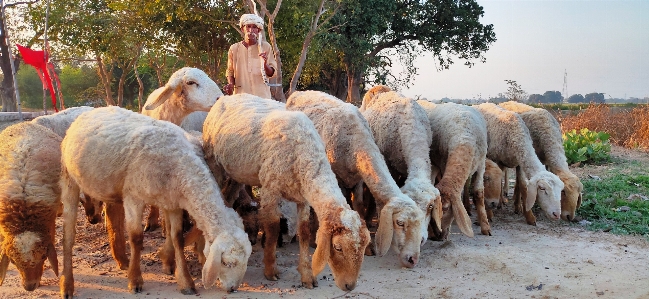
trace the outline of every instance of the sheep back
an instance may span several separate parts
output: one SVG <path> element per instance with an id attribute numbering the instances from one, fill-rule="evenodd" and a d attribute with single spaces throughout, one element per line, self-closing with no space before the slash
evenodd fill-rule
<path id="1" fill-rule="evenodd" d="M 94 109 L 93 107 L 84 106 L 80 107 L 74 107 L 68 108 L 57 113 L 50 115 L 44 115 L 36 118 L 31 122 L 42 125 L 50 129 L 63 138 L 65 135 L 67 130 L 73 121 L 81 114 L 88 111 Z"/>

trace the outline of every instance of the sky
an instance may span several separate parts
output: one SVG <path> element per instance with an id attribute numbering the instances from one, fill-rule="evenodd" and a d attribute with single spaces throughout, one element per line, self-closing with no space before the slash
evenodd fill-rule
<path id="1" fill-rule="evenodd" d="M 436 71 L 433 55 L 426 54 L 416 60 L 419 70 L 409 88 L 399 90 L 405 95 L 411 97 L 424 97 L 430 100 L 436 100 L 445 97 L 456 99 L 490 98 L 506 92 L 508 86 L 505 80 L 515 80 L 527 94 L 543 94 L 547 91 L 559 91 L 566 98 L 574 94 L 585 95 L 592 92 L 605 93 L 605 98 L 649 98 L 649 0 L 611 0 L 607 1 L 583 0 L 476 0 L 485 9 L 481 24 L 493 24 L 497 40 L 485 54 L 486 63 L 477 62 L 471 69 L 458 60 L 447 70 Z M 567 74 L 567 95 L 563 94 L 564 74 Z"/>

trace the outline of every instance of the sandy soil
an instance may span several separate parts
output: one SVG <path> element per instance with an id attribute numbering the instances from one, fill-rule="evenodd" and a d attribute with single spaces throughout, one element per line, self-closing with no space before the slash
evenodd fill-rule
<path id="1" fill-rule="evenodd" d="M 356 290 L 346 293 L 336 287 L 328 267 L 318 275 L 319 287 L 311 290 L 302 288 L 296 268 L 298 248 L 296 243 L 278 249 L 278 263 L 281 274 L 279 282 L 267 281 L 263 276 L 262 250 L 259 243 L 254 246 L 243 285 L 237 293 L 228 294 L 220 289 L 204 289 L 200 277 L 200 266 L 190 248 L 186 252 L 200 298 L 475 298 L 649 298 L 649 243 L 646 237 L 613 235 L 608 233 L 587 231 L 578 224 L 551 221 L 537 213 L 537 227 L 526 225 L 523 216 L 513 214 L 511 203 L 502 210 L 497 210 L 492 227 L 493 236 L 482 236 L 478 226 L 474 226 L 475 238 L 468 238 L 454 230 L 447 242 L 428 241 L 423 247 L 420 262 L 414 269 L 401 268 L 393 252 L 381 257 L 366 257 Z M 118 269 L 110 254 L 103 224 L 89 225 L 83 217 L 79 217 L 74 262 L 76 298 L 190 298 L 180 294 L 176 289 L 175 278 L 161 273 L 161 264 L 156 252 L 163 240 L 160 230 L 145 234 L 145 245 L 142 262 L 145 282 L 143 294 L 133 295 L 128 292 L 126 272 Z M 10 265 L 4 284 L 0 289 L 0 298 L 46 298 L 57 297 L 59 293 L 58 279 L 48 265 L 39 288 L 33 292 L 25 292 L 20 285 L 20 279 L 14 266 Z M 649 164 L 649 156 L 645 153 L 616 148 L 612 154 L 621 160 L 630 159 Z M 610 165 L 575 168 L 575 172 L 583 179 L 589 179 L 587 175 L 602 175 Z M 60 218 L 57 249 L 62 260 Z"/>

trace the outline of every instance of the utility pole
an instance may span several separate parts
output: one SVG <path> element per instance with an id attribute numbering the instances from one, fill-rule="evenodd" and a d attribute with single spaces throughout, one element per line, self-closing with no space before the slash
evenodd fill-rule
<path id="1" fill-rule="evenodd" d="M 14 61 L 11 44 L 9 38 L 9 34 L 6 26 L 5 17 L 5 9 L 6 7 L 3 0 L 0 0 L 0 12 L 2 19 L 4 32 L 8 51 L 11 69 L 12 77 L 13 77 L 14 93 L 17 105 L 19 116 L 20 121 L 23 121 L 23 117 L 21 109 L 21 105 L 18 86 Z"/>
<path id="2" fill-rule="evenodd" d="M 563 99 L 564 104 L 567 100 L 569 96 L 568 94 L 567 79 L 567 70 L 564 69 L 564 73 L 563 88 L 562 92 L 564 100 Z"/>

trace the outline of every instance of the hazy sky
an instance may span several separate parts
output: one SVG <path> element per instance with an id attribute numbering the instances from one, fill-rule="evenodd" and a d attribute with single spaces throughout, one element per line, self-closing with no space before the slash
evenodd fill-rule
<path id="1" fill-rule="evenodd" d="M 445 98 L 488 98 L 507 91 L 506 79 L 515 80 L 529 94 L 542 94 L 549 90 L 563 92 L 564 70 L 567 74 L 567 97 L 574 94 L 585 94 L 593 92 L 605 93 L 607 98 L 649 97 L 649 0 L 583 1 L 556 0 L 552 1 L 531 0 L 476 0 L 484 9 L 483 24 L 493 24 L 497 39 L 486 53 L 486 63 L 476 63 L 471 69 L 457 61 L 448 70 L 436 71 L 431 54 L 418 58 L 416 62 L 419 67 L 419 75 L 415 77 L 410 89 L 401 89 L 402 94 L 410 97 L 421 96 L 431 100 Z"/>

